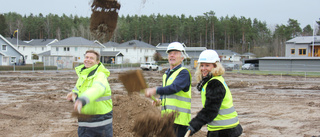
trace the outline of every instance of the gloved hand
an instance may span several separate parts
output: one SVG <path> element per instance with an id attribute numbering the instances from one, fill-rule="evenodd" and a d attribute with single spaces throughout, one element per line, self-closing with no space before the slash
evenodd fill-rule
<path id="1" fill-rule="evenodd" d="M 188 126 L 187 129 L 191 131 L 190 134 L 191 137 L 195 132 L 194 128 L 192 126 Z"/>

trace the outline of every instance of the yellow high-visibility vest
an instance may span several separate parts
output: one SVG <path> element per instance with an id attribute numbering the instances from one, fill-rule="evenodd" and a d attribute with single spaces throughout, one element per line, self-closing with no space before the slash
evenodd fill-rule
<path id="1" fill-rule="evenodd" d="M 217 117 L 213 119 L 213 121 L 207 124 L 207 127 L 208 131 L 215 131 L 220 130 L 233 128 L 237 126 L 239 124 L 238 115 L 234 108 L 233 103 L 232 96 L 230 91 L 222 76 L 214 76 L 216 77 L 212 77 L 203 87 L 201 92 L 201 96 L 203 107 L 205 107 L 206 95 L 206 88 L 210 80 L 216 79 L 223 83 L 225 90 L 226 88 L 226 93 L 224 97 L 219 111 Z"/>
<path id="2" fill-rule="evenodd" d="M 183 67 L 181 67 L 170 75 L 171 76 L 167 79 L 167 75 L 165 73 L 163 76 L 163 87 L 170 85 L 171 85 L 181 71 L 184 69 L 188 70 L 190 78 L 190 84 L 189 89 L 186 93 L 182 90 L 174 94 L 170 95 L 163 95 L 162 99 L 161 114 L 167 114 L 173 112 L 177 112 L 177 116 L 175 119 L 174 123 L 177 124 L 181 125 L 188 126 L 191 119 L 191 75 L 189 70 Z"/>

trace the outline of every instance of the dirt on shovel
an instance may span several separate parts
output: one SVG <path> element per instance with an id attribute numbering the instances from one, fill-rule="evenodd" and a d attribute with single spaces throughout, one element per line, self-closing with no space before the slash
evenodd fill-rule
<path id="1" fill-rule="evenodd" d="M 139 116 L 136 120 L 133 127 L 132 132 L 134 132 L 136 136 L 147 137 L 170 137 L 175 136 L 175 133 L 173 127 L 175 118 L 175 114 L 174 113 L 170 113 L 161 117 L 161 114 L 152 112 L 149 112 Z"/>

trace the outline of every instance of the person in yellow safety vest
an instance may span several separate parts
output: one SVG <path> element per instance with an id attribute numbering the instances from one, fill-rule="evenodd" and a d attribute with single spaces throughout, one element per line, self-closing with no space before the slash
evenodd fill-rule
<path id="1" fill-rule="evenodd" d="M 234 107 L 233 102 L 232 96 L 230 90 L 227 85 L 222 76 L 224 74 L 225 70 L 221 64 L 220 59 L 216 51 L 212 50 L 204 50 L 200 55 L 198 61 L 198 66 L 195 73 L 196 80 L 198 81 L 197 88 L 201 92 L 201 96 L 203 107 L 193 119 L 189 122 L 190 126 L 188 128 L 191 132 L 190 136 L 200 130 L 203 125 L 207 124 L 208 134 L 207 132 L 207 137 L 236 137 L 241 135 L 243 130 L 240 124 L 239 125 L 238 115 Z"/>
<path id="2" fill-rule="evenodd" d="M 167 114 L 173 112 L 179 113 L 175 119 L 174 124 L 174 129 L 177 137 L 184 137 L 187 131 L 188 123 L 191 119 L 191 74 L 189 70 L 181 66 L 184 57 L 188 55 L 186 54 L 185 49 L 181 43 L 177 42 L 169 43 L 166 53 L 168 54 L 168 60 L 170 67 L 163 76 L 162 86 L 160 87 L 147 88 L 145 91 L 145 96 L 150 97 L 156 94 L 160 94 L 160 99 L 152 103 L 157 106 L 161 104 L 161 114 Z"/>
<path id="3" fill-rule="evenodd" d="M 81 65 L 75 68 L 76 72 L 78 76 L 78 79 L 74 88 L 71 92 L 67 94 L 67 100 L 74 101 L 74 109 L 82 114 L 90 115 L 90 117 L 84 119 L 78 118 L 78 137 L 92 137 L 96 136 L 103 137 L 113 137 L 112 118 L 112 108 L 113 108 L 111 96 L 111 90 L 107 78 L 110 74 L 109 70 L 105 68 L 103 64 L 99 61 L 100 55 L 99 53 L 93 50 L 89 50 L 85 52 L 84 64 Z"/>

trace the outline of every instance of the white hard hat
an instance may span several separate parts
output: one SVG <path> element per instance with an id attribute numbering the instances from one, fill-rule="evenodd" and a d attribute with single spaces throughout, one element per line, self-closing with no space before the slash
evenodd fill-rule
<path id="1" fill-rule="evenodd" d="M 210 50 L 205 50 L 201 52 L 200 57 L 199 55 L 198 63 L 213 63 L 220 62 L 220 59 L 216 51 L 214 50 L 208 49 Z"/>
<path id="2" fill-rule="evenodd" d="M 177 42 L 173 42 L 169 44 L 167 48 L 166 53 L 168 53 L 170 51 L 175 50 L 180 51 L 184 53 L 185 53 L 185 49 L 183 45 L 181 43 Z"/>

